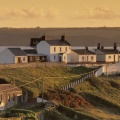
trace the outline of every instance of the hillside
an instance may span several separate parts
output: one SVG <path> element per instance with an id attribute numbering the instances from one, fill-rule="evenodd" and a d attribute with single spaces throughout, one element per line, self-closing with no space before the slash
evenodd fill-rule
<path id="1" fill-rule="evenodd" d="M 65 85 L 71 81 L 81 76 L 79 75 L 90 71 L 93 69 L 89 69 L 84 67 L 70 68 L 72 67 L 37 67 L 35 68 L 6 68 L 1 70 L 0 73 L 0 80 L 3 81 L 2 79 L 4 79 L 9 82 L 12 80 L 14 84 L 18 85 L 16 86 L 22 86 L 20 85 L 27 84 L 26 85 L 21 87 L 25 89 L 28 91 L 29 91 L 29 96 L 34 96 L 32 97 L 38 96 L 42 89 L 42 81 L 44 81 L 44 90 L 49 89 L 59 88 Z M 32 82 L 28 84 L 27 85 L 28 82 Z"/>
<path id="2" fill-rule="evenodd" d="M 21 87 L 25 89 L 29 92 L 29 97 L 34 97 L 38 96 L 41 92 L 42 88 L 42 81 L 41 77 L 43 77 L 44 83 L 44 95 L 45 99 L 54 100 L 61 104 L 55 112 L 51 118 L 52 119 L 54 115 L 55 115 L 59 116 L 59 120 L 68 119 L 70 120 L 73 119 L 75 114 L 76 114 L 80 117 L 92 120 L 95 119 L 115 120 L 119 120 L 120 118 L 120 77 L 118 76 L 111 76 L 105 77 L 107 76 L 102 76 L 97 78 L 95 77 L 88 79 L 84 82 L 82 84 L 78 85 L 71 89 L 69 90 L 72 92 L 58 90 L 60 87 L 75 79 L 81 75 L 79 74 L 83 74 L 92 70 L 94 70 L 83 67 L 78 67 L 74 68 L 68 67 L 53 67 L 55 68 L 49 67 L 38 67 L 34 68 L 6 68 L 1 70 L 0 73 L 0 83 L 4 83 L 9 82 L 12 80 L 15 85 L 19 86 L 25 84 L 27 85 Z M 27 82 L 31 82 L 30 84 L 26 84 Z"/>
<path id="3" fill-rule="evenodd" d="M 0 46 L 29 46 L 30 44 L 30 39 L 38 37 L 37 38 L 41 37 L 44 33 L 49 37 L 47 38 L 54 39 L 60 39 L 60 36 L 65 33 L 68 41 L 70 42 L 72 46 L 86 46 L 84 45 L 92 46 L 96 46 L 99 41 L 103 46 L 112 46 L 114 42 L 119 43 L 120 45 L 120 28 L 112 28 L 102 27 L 100 28 L 18 28 L 20 29 L 14 28 L 0 28 Z"/>
<path id="4" fill-rule="evenodd" d="M 119 120 L 120 118 L 120 77 L 115 76 L 111 76 L 107 78 L 105 77 L 93 78 L 86 80 L 83 84 L 79 85 L 74 88 L 76 92 L 80 95 L 95 108 L 93 109 L 81 109 L 79 108 L 75 110 L 86 113 L 92 116 L 97 117 L 101 119 L 110 120 L 108 119 L 115 120 Z"/>

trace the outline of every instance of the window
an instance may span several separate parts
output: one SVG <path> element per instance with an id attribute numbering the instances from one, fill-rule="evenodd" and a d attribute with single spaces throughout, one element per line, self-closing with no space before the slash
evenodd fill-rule
<path id="1" fill-rule="evenodd" d="M 60 46 L 60 48 L 60 53 L 62 50 Z"/>
<path id="2" fill-rule="evenodd" d="M 10 95 L 8 95 L 8 102 L 10 102 Z"/>
<path id="3" fill-rule="evenodd" d="M 66 53 L 67 51 L 67 46 L 65 49 Z"/>
<path id="4" fill-rule="evenodd" d="M 54 47 L 54 52 L 56 52 L 56 47 Z"/>
<path id="5" fill-rule="evenodd" d="M 39 56 L 37 56 L 36 59 L 39 60 Z"/>
<path id="6" fill-rule="evenodd" d="M 25 57 L 23 57 L 23 61 L 25 61 Z"/>
<path id="7" fill-rule="evenodd" d="M 32 59 L 32 55 L 30 58 L 31 62 L 33 58 Z"/>
<path id="8" fill-rule="evenodd" d="M 84 56 L 82 56 L 82 60 L 84 60 Z"/>
<path id="9" fill-rule="evenodd" d="M 93 56 L 91 56 L 91 60 L 93 60 Z"/>
<path id="10" fill-rule="evenodd" d="M 111 56 L 108 56 L 108 59 L 111 59 Z"/>

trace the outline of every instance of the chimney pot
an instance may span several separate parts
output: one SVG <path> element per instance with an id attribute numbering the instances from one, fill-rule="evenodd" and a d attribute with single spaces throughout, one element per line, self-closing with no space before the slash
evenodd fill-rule
<path id="1" fill-rule="evenodd" d="M 46 40 L 46 35 L 44 35 L 46 34 L 42 35 L 42 40 Z"/>
<path id="2" fill-rule="evenodd" d="M 98 45 L 97 49 L 101 49 L 101 46 L 99 42 Z"/>
<path id="3" fill-rule="evenodd" d="M 61 40 L 64 41 L 66 40 L 65 34 L 64 33 L 61 37 Z"/>
<path id="4" fill-rule="evenodd" d="M 104 49 L 104 46 L 101 46 L 101 49 Z"/>
<path id="5" fill-rule="evenodd" d="M 88 49 L 87 45 L 86 47 L 85 47 L 87 51 Z"/>
<path id="6" fill-rule="evenodd" d="M 117 45 L 118 44 L 114 43 L 114 50 L 117 50 Z"/>

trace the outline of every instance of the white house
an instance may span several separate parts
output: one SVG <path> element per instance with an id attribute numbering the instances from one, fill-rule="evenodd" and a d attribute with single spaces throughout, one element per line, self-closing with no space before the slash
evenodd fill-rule
<path id="1" fill-rule="evenodd" d="M 120 57 L 119 52 L 117 49 L 117 46 L 115 42 L 114 45 L 113 49 L 104 49 L 104 47 L 101 47 L 100 43 L 98 43 L 98 46 L 96 50 L 95 51 L 95 52 L 97 56 L 97 62 L 116 62 L 120 61 Z"/>
<path id="2" fill-rule="evenodd" d="M 70 56 L 71 52 L 71 47 L 70 43 L 67 42 L 65 36 L 66 35 L 62 35 L 60 40 L 46 40 L 46 36 L 45 35 L 41 37 L 44 39 L 38 43 L 37 46 L 37 53 L 39 54 L 43 54 L 47 56 L 47 60 L 51 62 L 64 62 L 66 63 L 71 62 L 71 54 Z"/>
<path id="3" fill-rule="evenodd" d="M 26 54 L 19 48 L 7 48 L 1 52 L 0 55 L 0 64 L 6 64 L 19 63 L 27 63 L 28 59 Z"/>
<path id="4" fill-rule="evenodd" d="M 92 52 L 89 50 L 88 51 L 88 47 L 85 48 L 87 49 L 84 49 L 72 50 L 71 55 L 71 59 L 72 57 L 71 62 L 74 63 L 92 63 L 96 62 L 96 54 Z"/>
<path id="5" fill-rule="evenodd" d="M 26 102 L 27 100 L 27 92 L 26 94 L 24 93 L 23 95 L 23 91 L 21 89 L 14 85 L 10 84 L 0 84 L 0 111 L 3 110 L 5 110 L 11 107 L 13 107 L 13 106 L 18 104 L 22 102 Z"/>

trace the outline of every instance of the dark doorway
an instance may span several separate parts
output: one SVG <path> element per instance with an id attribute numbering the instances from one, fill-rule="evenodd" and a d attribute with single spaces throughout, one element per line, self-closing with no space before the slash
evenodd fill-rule
<path id="1" fill-rule="evenodd" d="M 17 96 L 17 102 L 18 104 L 21 103 L 21 96 Z"/>
<path id="2" fill-rule="evenodd" d="M 18 63 L 21 63 L 21 59 L 22 58 L 18 57 Z"/>
<path id="3" fill-rule="evenodd" d="M 59 57 L 59 62 L 63 61 L 62 60 L 62 57 L 60 55 Z"/>

